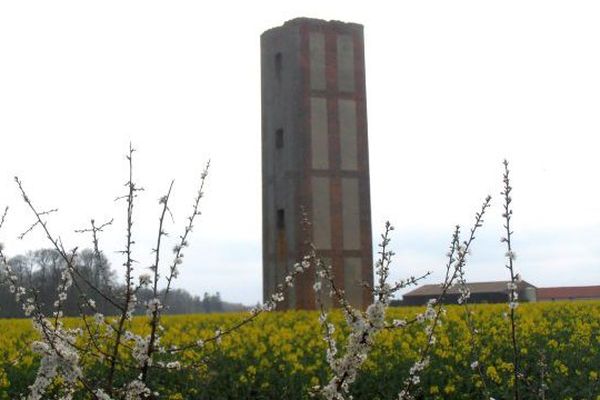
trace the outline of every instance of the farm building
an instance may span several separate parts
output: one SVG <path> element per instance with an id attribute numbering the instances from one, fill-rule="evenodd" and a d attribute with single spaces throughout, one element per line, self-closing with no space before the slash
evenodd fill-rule
<path id="1" fill-rule="evenodd" d="M 508 283 L 511 281 L 496 281 L 494 282 L 486 282 L 468 283 L 466 284 L 469 289 L 471 294 L 469 300 L 472 303 L 497 303 L 506 302 L 508 298 Z M 425 305 L 429 299 L 436 299 L 441 295 L 442 289 L 440 284 L 429 284 L 420 287 L 403 295 L 402 305 Z M 517 283 L 519 298 L 522 301 L 536 301 L 536 287 L 525 281 L 521 281 Z M 447 291 L 445 303 L 456 303 L 460 295 L 459 286 L 455 285 Z"/>
<path id="2" fill-rule="evenodd" d="M 600 286 L 580 286 L 576 287 L 557 287 L 537 288 L 537 301 L 549 301 L 572 300 L 583 300 L 600 299 Z"/>

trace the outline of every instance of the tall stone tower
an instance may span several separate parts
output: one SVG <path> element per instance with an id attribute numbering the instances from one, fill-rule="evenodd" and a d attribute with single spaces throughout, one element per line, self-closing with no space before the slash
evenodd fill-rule
<path id="1" fill-rule="evenodd" d="M 315 244 L 324 260 L 332 264 L 337 286 L 344 288 L 348 299 L 354 306 L 363 307 L 370 304 L 371 294 L 359 284 L 373 281 L 373 266 L 365 82 L 363 27 L 359 24 L 298 18 L 264 32 L 261 37 L 263 226 L 263 295 L 266 300 L 283 280 L 289 269 L 307 253 L 307 240 Z M 316 305 L 313 288 L 315 273 L 309 270 L 300 277 L 296 284 L 288 293 L 282 308 L 314 309 Z M 313 226 L 308 230 L 302 224 L 302 209 L 306 212 Z"/>

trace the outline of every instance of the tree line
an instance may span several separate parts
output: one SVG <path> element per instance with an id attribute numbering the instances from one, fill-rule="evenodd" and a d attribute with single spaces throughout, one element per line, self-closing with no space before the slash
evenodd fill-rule
<path id="1" fill-rule="evenodd" d="M 98 311 L 106 315 L 116 315 L 118 310 L 104 298 L 120 299 L 125 290 L 124 286 L 117 283 L 116 275 L 107 258 L 101 253 L 97 253 L 90 249 L 84 249 L 74 256 L 75 271 L 73 284 L 69 290 L 66 301 L 62 305 L 62 310 L 65 316 L 77 316 L 81 314 L 83 294 L 94 301 Z M 55 249 L 39 249 L 10 258 L 9 263 L 21 286 L 33 289 L 39 305 L 46 315 L 53 315 L 56 291 L 66 267 L 65 261 Z M 205 292 L 203 297 L 193 295 L 182 289 L 174 289 L 169 292 L 165 305 L 165 313 L 170 314 L 208 313 L 240 310 L 245 309 L 243 305 L 224 302 L 219 293 L 211 294 Z M 6 278 L 5 271 L 0 269 L 0 318 L 20 318 L 25 316 L 23 310 L 17 303 Z M 152 298 L 152 290 L 142 287 L 137 290 L 136 296 L 143 304 Z M 144 314 L 146 309 L 135 309 L 134 314 Z"/>

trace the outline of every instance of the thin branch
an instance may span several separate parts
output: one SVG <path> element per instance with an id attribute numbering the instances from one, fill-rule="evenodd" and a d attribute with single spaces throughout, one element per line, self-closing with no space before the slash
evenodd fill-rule
<path id="1" fill-rule="evenodd" d="M 160 199 L 159 203 L 163 205 L 159 221 L 156 248 L 154 249 L 155 257 L 154 264 L 149 268 L 154 272 L 153 281 L 153 301 L 157 300 L 158 294 L 159 267 L 161 244 L 162 237 L 166 235 L 163 229 L 164 219 L 166 214 L 169 209 L 168 204 L 174 181 L 171 181 L 167 194 Z M 152 358 L 155 349 L 156 331 L 160 322 L 160 304 L 150 303 L 154 305 L 150 310 L 152 314 L 150 324 L 151 331 L 146 354 L 146 358 L 141 369 L 141 381 L 146 383 L 149 363 Z"/>
<path id="2" fill-rule="evenodd" d="M 490 206 L 491 196 L 487 196 L 482 205 L 480 211 L 476 212 L 475 217 L 475 221 L 470 230 L 469 238 L 460 245 L 460 228 L 457 224 L 451 242 L 446 267 L 446 271 L 441 293 L 434 301 L 429 303 L 426 313 L 431 309 L 433 310 L 433 315 L 430 323 L 426 329 L 427 340 L 424 348 L 421 349 L 419 359 L 415 364 L 411 370 L 418 373 L 427 366 L 429 358 L 429 353 L 435 342 L 435 331 L 441 319 L 443 311 L 443 305 L 448 291 L 453 285 L 464 266 L 472 244 L 475 239 L 475 234 L 483 223 L 483 217 L 486 211 Z M 399 399 L 412 398 L 410 394 L 412 386 L 419 382 L 411 376 L 404 383 L 404 387 L 400 393 Z"/>
<path id="3" fill-rule="evenodd" d="M 9 208 L 10 207 L 6 206 L 3 213 L 1 218 L 0 219 L 0 228 L 1 230 L 4 224 L 8 213 Z"/>
<path id="4" fill-rule="evenodd" d="M 189 245 L 187 239 L 193 228 L 193 224 L 196 216 L 200 215 L 199 207 L 200 201 L 204 195 L 204 187 L 210 166 L 210 159 L 206 164 L 201 176 L 201 180 L 200 187 L 194 200 L 192 213 L 188 218 L 188 223 L 184 230 L 184 234 L 180 236 L 180 242 L 173 248 L 174 255 L 169 274 L 167 277 L 167 284 L 163 296 L 162 304 L 166 304 L 173 279 L 177 277 L 179 273 L 178 269 L 178 265 L 182 263 L 183 255 L 182 250 Z"/>
<path id="5" fill-rule="evenodd" d="M 125 197 L 127 205 L 126 242 L 126 248 L 122 251 L 125 255 L 126 259 L 123 265 L 125 266 L 125 278 L 126 282 L 124 303 L 122 311 L 120 315 L 111 357 L 109 368 L 107 389 L 109 395 L 113 396 L 114 388 L 114 378 L 116 367 L 116 361 L 122 341 L 125 321 L 131 316 L 132 308 L 132 298 L 133 294 L 132 281 L 133 264 L 134 262 L 132 255 L 132 247 L 134 243 L 133 236 L 133 216 L 134 200 L 136 196 L 136 192 L 140 190 L 135 184 L 133 180 L 133 153 L 135 151 L 130 143 L 128 156 L 126 156 L 129 166 L 129 179 L 125 186 L 129 189 Z"/>
<path id="6" fill-rule="evenodd" d="M 510 206 L 512 199 L 511 195 L 512 189 L 509 175 L 508 160 L 503 160 L 504 169 L 504 173 L 503 177 L 504 189 L 502 193 L 504 200 L 503 206 L 504 210 L 502 216 L 504 219 L 505 236 L 500 240 L 506 243 L 507 251 L 505 255 L 508 262 L 506 266 L 510 273 L 510 277 L 511 281 L 508 288 L 509 298 L 511 339 L 513 358 L 513 376 L 514 380 L 513 395 L 515 400 L 520 400 L 519 382 L 520 378 L 520 361 L 517 334 L 516 313 L 516 308 L 518 305 L 517 297 L 518 299 L 517 288 L 518 279 L 514 269 L 514 261 L 516 257 L 512 247 L 512 233 L 510 225 L 513 212 Z"/>

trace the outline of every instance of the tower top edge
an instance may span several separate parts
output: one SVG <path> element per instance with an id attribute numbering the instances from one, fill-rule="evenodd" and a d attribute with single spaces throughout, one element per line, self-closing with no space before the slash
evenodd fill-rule
<path id="1" fill-rule="evenodd" d="M 294 27 L 302 25 L 306 25 L 312 27 L 322 27 L 326 26 L 335 27 L 339 29 L 342 28 L 355 30 L 358 29 L 362 30 L 364 25 L 357 23 L 351 22 L 347 22 L 336 20 L 326 20 L 313 18 L 303 17 L 299 17 L 287 21 L 280 26 L 271 28 L 263 32 L 263 35 L 273 31 Z"/>

